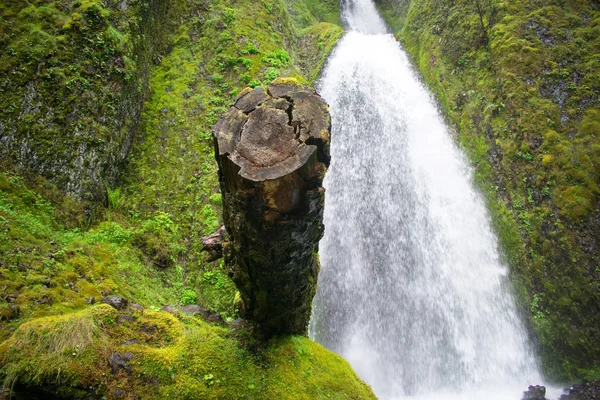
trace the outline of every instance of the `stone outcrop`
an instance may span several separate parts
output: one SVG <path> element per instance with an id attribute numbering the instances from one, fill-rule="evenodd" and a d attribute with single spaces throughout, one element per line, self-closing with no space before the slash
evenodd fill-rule
<path id="1" fill-rule="evenodd" d="M 330 118 L 327 105 L 314 90 L 291 79 L 279 79 L 268 86 L 267 92 L 261 87 L 244 90 L 214 129 L 216 156 L 218 163 L 224 210 L 224 220 L 230 241 L 223 250 L 226 263 L 240 292 L 243 304 L 241 312 L 244 318 L 255 321 L 261 333 L 266 337 L 278 334 L 305 334 L 310 316 L 312 299 L 315 293 L 319 268 L 318 255 L 318 243 L 323 234 L 322 218 L 324 199 L 323 179 L 330 160 L 329 152 Z"/>
<path id="2" fill-rule="evenodd" d="M 30 53 L 27 46 L 36 41 L 34 33 L 18 27 L 23 23 L 18 17 L 30 4 L 26 2 L 13 2 L 11 13 L 6 10 L 9 26 L 16 26 L 8 32 L 0 46 L 4 55 L 10 48 L 14 55 L 2 61 L 14 63 L 0 69 L 0 159 L 5 165 L 25 173 L 44 176 L 64 192 L 83 202 L 88 210 L 107 202 L 106 187 L 115 185 L 129 155 L 148 92 L 149 73 L 153 58 L 167 51 L 169 33 L 175 26 L 169 21 L 170 1 L 157 0 L 147 3 L 120 1 L 87 2 L 59 1 L 44 9 L 45 17 L 40 20 L 42 13 L 29 11 L 31 21 L 48 37 L 63 37 L 61 46 L 50 46 L 41 53 Z M 116 32 L 127 45 L 121 48 L 109 39 L 107 32 Z M 66 18 L 63 23 L 50 22 L 58 18 Z"/>
<path id="3" fill-rule="evenodd" d="M 546 392 L 546 388 L 544 386 L 536 385 L 529 385 L 528 390 L 523 393 L 523 395 L 522 400 L 546 400 L 545 396 Z"/>
<path id="4" fill-rule="evenodd" d="M 595 381 L 588 381 L 576 384 L 569 388 L 565 394 L 561 395 L 560 400 L 593 400 L 600 399 L 600 379 Z"/>

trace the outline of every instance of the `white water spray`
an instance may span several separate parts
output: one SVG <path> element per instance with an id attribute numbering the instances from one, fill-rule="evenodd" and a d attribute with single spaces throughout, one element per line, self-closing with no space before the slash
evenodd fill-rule
<path id="1" fill-rule="evenodd" d="M 529 384 L 539 384 L 542 379 L 506 281 L 507 270 L 500 260 L 497 245 L 482 199 L 473 188 L 470 169 L 455 145 L 429 94 L 412 71 L 406 55 L 387 30 L 371 0 L 349 0 L 343 3 L 343 17 L 349 30 L 331 56 L 323 77 L 320 92 L 330 105 L 333 123 L 331 152 L 332 162 L 326 178 L 325 234 L 320 247 L 322 266 L 311 326 L 311 334 L 315 340 L 345 357 L 381 399 L 519 399 Z"/>

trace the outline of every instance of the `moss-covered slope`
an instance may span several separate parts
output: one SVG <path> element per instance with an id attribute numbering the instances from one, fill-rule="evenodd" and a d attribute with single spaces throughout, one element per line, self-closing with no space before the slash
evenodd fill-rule
<path id="1" fill-rule="evenodd" d="M 127 399 L 311 399 L 324 398 L 347 399 L 374 399 L 371 389 L 358 379 L 347 362 L 305 337 L 293 336 L 274 339 L 250 350 L 243 345 L 247 335 L 243 330 L 211 324 L 190 316 L 159 311 L 133 309 L 129 311 L 118 311 L 105 303 L 69 315 L 41 318 L 22 324 L 11 338 L 0 345 L 0 362 L 6 375 L 5 387 L 11 387 L 13 380 L 18 380 L 19 386 L 12 387 L 18 398 L 27 398 L 31 393 L 25 385 L 37 387 L 37 392 L 41 397 L 57 395 L 63 398 L 82 398 L 86 396 Z"/>
<path id="2" fill-rule="evenodd" d="M 600 79 L 600 6 L 595 1 L 522 1 L 466 0 L 451 2 L 436 0 L 413 0 L 406 14 L 398 13 L 406 3 L 380 0 L 379 4 L 436 97 L 476 168 L 476 178 L 487 198 L 503 249 L 511 266 L 523 302 L 527 304 L 540 342 L 545 369 L 554 377 L 594 376 L 600 373 L 600 204 Z"/>
<path id="3" fill-rule="evenodd" d="M 85 391 L 107 394 L 109 398 L 290 398 L 369 398 L 373 395 L 343 360 L 305 338 L 295 337 L 254 344 L 249 328 L 210 324 L 194 317 L 172 315 L 157 309 L 170 304 L 195 304 L 217 311 L 229 322 L 237 317 L 236 290 L 221 262 L 208 262 L 201 250 L 200 236 L 211 233 L 220 225 L 221 202 L 210 133 L 212 126 L 242 87 L 265 84 L 283 74 L 310 83 L 315 79 L 327 55 L 341 35 L 337 2 L 298 1 L 156 0 L 150 2 L 97 0 L 0 1 L 0 91 L 0 138 L 2 161 L 0 168 L 0 342 L 1 374 L 4 379 L 4 395 L 9 395 L 11 385 L 32 395 L 31 386 L 63 396 L 83 396 Z M 118 311 L 94 304 L 107 295 L 118 295 L 143 306 L 144 311 Z M 133 353 L 126 367 L 111 371 L 112 354 Z M 124 341 L 139 341 L 122 348 Z"/>

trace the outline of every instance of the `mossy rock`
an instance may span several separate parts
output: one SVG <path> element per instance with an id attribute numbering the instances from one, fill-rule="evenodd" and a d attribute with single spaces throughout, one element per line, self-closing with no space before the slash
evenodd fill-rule
<path id="1" fill-rule="evenodd" d="M 375 399 L 371 389 L 358 378 L 346 361 L 305 337 L 295 336 L 275 339 L 256 345 L 250 350 L 241 345 L 240 338 L 249 337 L 243 328 L 214 325 L 186 315 L 173 315 L 165 311 L 133 310 L 119 312 L 106 305 L 97 305 L 84 310 L 66 315 L 35 319 L 22 325 L 9 339 L 0 345 L 1 361 L 5 387 L 17 387 L 17 396 L 26 394 L 30 387 L 44 388 L 47 392 L 73 398 L 87 395 L 105 395 L 109 398 L 139 398 L 154 399 L 175 398 L 198 399 L 225 399 L 246 398 L 265 399 L 284 398 L 303 399 L 326 398 L 349 399 Z"/>

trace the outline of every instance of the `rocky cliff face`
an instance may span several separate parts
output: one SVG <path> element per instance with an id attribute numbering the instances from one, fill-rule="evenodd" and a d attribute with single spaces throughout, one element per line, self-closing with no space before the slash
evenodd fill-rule
<path id="1" fill-rule="evenodd" d="M 3 3 L 1 26 L 3 36 L 0 45 L 3 49 L 0 64 L 0 155 L 27 173 L 40 174 L 54 182 L 63 191 L 92 205 L 106 203 L 106 188 L 114 186 L 130 151 L 134 135 L 139 125 L 141 111 L 148 92 L 149 69 L 153 59 L 164 49 L 169 28 L 169 2 L 162 0 L 144 2 L 134 1 L 90 1 L 56 2 L 38 6 L 26 2 L 12 1 Z M 178 8 L 171 4 L 171 13 Z"/>
<path id="2" fill-rule="evenodd" d="M 467 152 L 476 169 L 475 177 L 486 197 L 506 259 L 512 265 L 512 277 L 538 337 L 547 370 L 553 376 L 591 376 L 599 370 L 600 344 L 600 203 L 599 199 L 600 165 L 600 84 L 597 78 L 600 17 L 599 2 L 582 0 L 566 4 L 557 0 L 540 4 L 533 1 L 505 2 L 490 0 L 465 0 L 454 2 L 412 0 L 406 14 L 394 17 L 392 1 L 378 0 L 398 36 L 413 58 L 428 85 L 435 94 L 449 121 L 456 128 L 458 141 Z"/>
<path id="3" fill-rule="evenodd" d="M 322 183 L 330 158 L 328 149 L 331 125 L 327 105 L 313 90 L 293 80 L 278 79 L 268 86 L 267 92 L 260 87 L 242 94 L 215 127 L 215 143 L 224 207 L 224 222 L 232 242 L 226 247 L 226 262 L 232 270 L 233 279 L 241 293 L 243 302 L 242 316 L 257 322 L 260 330 L 267 337 L 277 334 L 306 334 L 319 270 L 318 243 L 323 234 L 323 216 L 324 194 Z"/>

